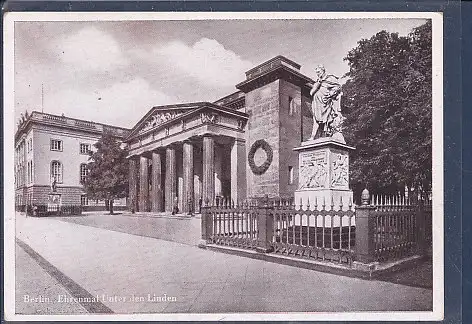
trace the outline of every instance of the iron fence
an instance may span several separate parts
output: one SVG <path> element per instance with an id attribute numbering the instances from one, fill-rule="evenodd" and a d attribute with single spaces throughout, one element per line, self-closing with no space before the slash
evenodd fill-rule
<path id="1" fill-rule="evenodd" d="M 226 203 L 219 203 L 215 206 L 211 207 L 205 209 L 205 217 L 211 230 L 209 237 L 211 243 L 230 246 L 253 249 L 257 248 L 258 236 L 257 217 L 261 212 L 256 205 L 247 203 L 243 205 L 237 205 Z"/>
<path id="2" fill-rule="evenodd" d="M 235 204 L 226 200 L 218 200 L 211 206 L 202 206 L 202 237 L 207 243 L 256 250 L 307 259 L 329 261 L 351 265 L 353 261 L 368 262 L 382 262 L 405 258 L 414 254 L 422 254 L 432 240 L 432 213 L 430 204 L 412 204 L 406 200 L 396 197 L 376 200 L 375 204 L 370 204 L 370 198 L 360 206 L 353 206 L 350 201 L 346 207 L 341 200 L 336 207 L 332 200 L 329 206 L 317 204 L 302 206 L 295 206 L 292 200 L 265 200 L 257 199 L 241 204 Z"/>
<path id="3" fill-rule="evenodd" d="M 208 233 L 205 237 L 208 243 L 251 249 L 257 249 L 292 256 L 313 259 L 327 260 L 351 264 L 355 236 L 354 211 L 351 204 L 348 210 L 334 210 L 334 205 L 327 209 L 321 206 L 314 206 L 312 211 L 309 205 L 306 209 L 293 205 L 293 200 L 275 200 L 262 202 L 255 200 L 241 204 L 217 201 L 215 206 L 203 207 L 202 223 L 204 228 L 203 232 Z"/>
<path id="4" fill-rule="evenodd" d="M 81 205 L 77 205 L 61 205 L 63 206 L 55 205 L 27 205 L 22 209 L 27 215 L 32 216 L 56 216 L 77 215 L 81 215 L 83 210 Z"/>
<path id="5" fill-rule="evenodd" d="M 373 196 L 370 204 L 376 208 L 371 211 L 370 217 L 374 217 L 374 230 L 373 230 L 375 249 L 375 260 L 380 261 L 393 260 L 407 257 L 418 253 L 422 253 L 426 246 L 424 245 L 432 242 L 432 216 L 431 201 L 417 201 L 413 204 L 407 197 L 398 195 L 399 196 Z"/>
<path id="6" fill-rule="evenodd" d="M 309 205 L 304 208 L 302 206 L 288 205 L 276 205 L 269 208 L 269 216 L 273 224 L 272 239 L 271 246 L 274 252 L 282 254 L 310 259 L 318 259 L 351 264 L 355 237 L 355 224 L 354 219 L 355 213 L 351 204 L 347 210 L 343 210 L 342 206 L 336 211 L 333 204 L 326 209 L 325 206 Z"/>

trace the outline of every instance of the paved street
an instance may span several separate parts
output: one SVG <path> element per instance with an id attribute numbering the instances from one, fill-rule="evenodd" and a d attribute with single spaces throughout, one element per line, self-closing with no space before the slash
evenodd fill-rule
<path id="1" fill-rule="evenodd" d="M 37 314 L 38 312 L 51 314 L 92 312 L 137 313 L 173 313 L 182 312 L 205 313 L 236 312 L 300 312 L 411 310 L 430 310 L 432 306 L 432 290 L 379 281 L 370 281 L 345 277 L 204 250 L 198 248 L 191 243 L 196 237 L 176 229 L 171 241 L 149 237 L 149 229 L 165 232 L 166 224 L 166 219 L 142 218 L 132 218 L 121 216 L 84 216 L 96 218 L 95 227 L 80 225 L 81 217 L 71 218 L 67 221 L 55 218 L 34 218 L 17 215 L 16 222 L 18 243 L 16 252 L 17 284 L 17 294 L 48 297 L 49 303 L 24 303 L 23 296 L 16 296 L 17 312 Z M 58 295 L 72 296 L 79 301 L 65 304 L 57 301 Z M 187 224 L 199 224 L 199 220 L 186 220 Z M 123 225 L 127 222 L 135 224 L 129 230 Z M 112 220 L 121 231 L 110 225 Z M 85 300 L 96 295 L 96 301 Z M 147 231 L 140 232 L 140 227 L 145 227 Z"/>

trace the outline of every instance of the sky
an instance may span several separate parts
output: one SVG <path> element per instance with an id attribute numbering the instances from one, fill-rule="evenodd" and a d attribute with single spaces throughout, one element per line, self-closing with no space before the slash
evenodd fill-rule
<path id="1" fill-rule="evenodd" d="M 266 20 L 161 21 L 53 22 L 15 22 L 14 68 L 15 120 L 25 111 L 39 111 L 119 126 L 132 128 L 153 106 L 200 101 L 214 101 L 237 90 L 234 86 L 245 79 L 244 72 L 278 55 L 283 55 L 301 65 L 301 72 L 310 77 L 314 77 L 314 67 L 323 63 L 328 73 L 343 76 L 348 70 L 348 65 L 343 59 L 359 40 L 371 37 L 381 30 L 407 35 L 413 28 L 424 23 L 425 19 L 340 19 Z"/>

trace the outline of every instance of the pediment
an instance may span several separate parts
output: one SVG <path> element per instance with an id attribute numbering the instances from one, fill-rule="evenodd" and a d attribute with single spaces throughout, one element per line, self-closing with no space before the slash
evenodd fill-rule
<path id="1" fill-rule="evenodd" d="M 136 125 L 132 130 L 128 138 L 130 138 L 138 134 L 147 132 L 148 131 L 159 127 L 165 124 L 170 124 L 174 121 L 177 121 L 180 117 L 189 113 L 201 107 L 202 105 L 198 103 L 194 104 L 177 105 L 167 106 L 153 107 Z"/>
<path id="2" fill-rule="evenodd" d="M 145 137 L 150 133 L 157 134 L 165 128 L 167 134 L 172 128 L 180 127 L 181 131 L 186 129 L 187 122 L 192 119 L 194 123 L 197 117 L 198 125 L 207 125 L 209 124 L 238 129 L 243 129 L 248 118 L 248 114 L 229 108 L 220 106 L 206 102 L 193 103 L 167 106 L 153 107 L 136 125 L 132 130 L 125 142 L 127 142 L 137 137 L 141 139 Z"/>

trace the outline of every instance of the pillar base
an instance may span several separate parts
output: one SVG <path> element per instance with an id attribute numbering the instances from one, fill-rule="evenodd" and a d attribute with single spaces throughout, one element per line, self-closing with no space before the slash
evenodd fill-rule
<path id="1" fill-rule="evenodd" d="M 263 253 L 269 253 L 273 251 L 273 248 L 271 247 L 256 247 L 256 252 Z"/>
<path id="2" fill-rule="evenodd" d="M 379 265 L 379 262 L 368 262 L 366 263 L 357 261 L 353 261 L 352 264 L 353 269 L 371 273 L 377 269 Z"/>
<path id="3" fill-rule="evenodd" d="M 206 240 L 202 239 L 200 239 L 197 245 L 199 248 L 203 248 L 206 249 L 208 244 Z"/>

